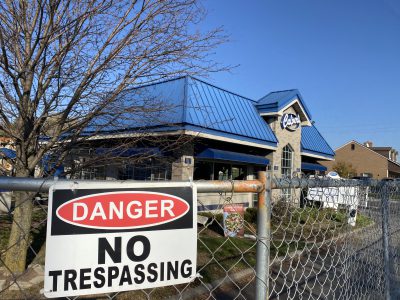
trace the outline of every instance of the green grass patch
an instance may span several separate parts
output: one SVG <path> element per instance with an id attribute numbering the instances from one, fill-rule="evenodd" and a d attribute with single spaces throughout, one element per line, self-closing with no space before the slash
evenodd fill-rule
<path id="1" fill-rule="evenodd" d="M 222 277 L 226 276 L 227 272 L 235 272 L 252 267 L 254 268 L 256 260 L 256 241 L 242 238 L 220 237 L 212 237 L 201 235 L 200 234 L 198 242 L 198 270 L 203 277 L 203 280 L 207 282 L 211 282 Z"/>
<path id="2" fill-rule="evenodd" d="M 374 223 L 374 221 L 370 218 L 360 213 L 358 213 L 356 219 L 356 227 L 365 227 Z"/>

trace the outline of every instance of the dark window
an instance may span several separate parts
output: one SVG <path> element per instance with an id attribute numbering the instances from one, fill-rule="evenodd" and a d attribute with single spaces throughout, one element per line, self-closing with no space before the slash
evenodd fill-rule
<path id="1" fill-rule="evenodd" d="M 214 180 L 226 180 L 230 179 L 231 171 L 231 165 L 229 164 L 215 163 L 214 166 Z"/>
<path id="2" fill-rule="evenodd" d="M 258 178 L 258 172 L 261 171 L 266 171 L 267 167 L 269 167 L 271 166 L 269 165 L 266 167 L 258 166 L 254 166 L 253 168 L 253 172 L 252 176 L 253 175 L 255 179 Z"/>
<path id="3" fill-rule="evenodd" d="M 248 169 L 247 165 L 241 165 L 237 164 L 233 165 L 229 163 L 224 163 L 207 161 L 195 160 L 194 169 L 194 180 L 231 180 L 246 180 L 248 173 L 247 169 Z M 265 167 L 254 166 L 254 175 L 257 176 L 257 170 L 265 170 Z"/>
<path id="4" fill-rule="evenodd" d="M 194 180 L 212 180 L 213 176 L 213 164 L 212 162 L 200 161 L 196 161 L 194 171 Z"/>
<path id="5" fill-rule="evenodd" d="M 355 150 L 355 144 L 351 144 L 351 150 Z"/>
<path id="6" fill-rule="evenodd" d="M 95 179 L 99 180 L 103 180 L 106 179 L 105 168 L 105 166 L 98 166 L 94 167 L 90 167 L 84 168 L 81 170 L 81 179 L 93 180 Z"/>
<path id="7" fill-rule="evenodd" d="M 247 175 L 247 167 L 242 165 L 243 166 L 238 165 L 234 165 L 233 164 L 231 173 L 232 175 L 232 179 L 235 180 L 245 180 Z"/>
<path id="8" fill-rule="evenodd" d="M 120 168 L 119 167 L 118 179 L 121 180 L 130 180 L 134 179 L 134 167 L 131 165 L 125 165 Z"/>
<path id="9" fill-rule="evenodd" d="M 127 180 L 131 179 L 135 180 L 154 181 L 163 181 L 171 179 L 171 164 L 159 162 L 151 162 L 147 163 L 143 163 L 131 164 L 121 166 L 118 170 L 118 180 Z"/>

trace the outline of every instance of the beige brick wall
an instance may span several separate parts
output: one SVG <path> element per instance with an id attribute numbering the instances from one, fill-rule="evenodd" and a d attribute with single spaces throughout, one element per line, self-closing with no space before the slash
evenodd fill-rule
<path id="1" fill-rule="evenodd" d="M 282 149 L 288 144 L 290 144 L 294 151 L 293 172 L 297 171 L 297 169 L 301 169 L 301 157 L 300 153 L 301 147 L 301 126 L 294 131 L 290 131 L 286 129 L 282 129 L 280 124 L 281 120 L 281 116 L 274 119 L 274 120 L 270 125 L 276 136 L 278 140 L 278 145 L 277 150 L 268 155 L 267 157 L 271 162 L 271 166 L 273 170 L 273 175 L 281 178 L 281 163 Z M 291 113 L 296 114 L 296 111 L 290 106 L 284 113 Z M 278 166 L 278 170 L 274 170 L 274 166 Z"/>
<path id="2" fill-rule="evenodd" d="M 289 143 L 294 151 L 292 172 L 300 171 L 301 169 L 301 126 L 294 131 L 291 131 L 286 129 L 282 129 L 281 124 L 281 120 L 282 116 L 278 116 L 269 122 L 269 124 L 274 132 L 278 140 L 278 145 L 277 150 L 270 153 L 267 157 L 270 161 L 273 176 L 281 177 L 282 172 L 281 167 L 282 149 Z M 274 190 L 272 195 L 273 199 L 279 198 L 280 194 L 280 190 Z M 297 114 L 293 107 L 290 107 L 283 112 L 288 113 Z M 279 169 L 275 170 L 274 166 L 275 168 L 276 165 Z"/>
<path id="3" fill-rule="evenodd" d="M 194 149 L 192 144 L 187 144 L 175 152 L 176 160 L 172 164 L 171 180 L 175 181 L 179 181 L 183 180 L 185 181 L 193 179 L 194 167 L 194 156 L 193 158 Z"/>
<path id="4" fill-rule="evenodd" d="M 359 176 L 363 173 L 371 173 L 375 179 L 380 179 L 384 178 L 388 176 L 387 172 L 388 168 L 388 162 L 386 158 L 359 144 L 355 143 L 348 143 L 348 144 L 336 150 L 335 161 L 320 161 L 320 163 L 328 168 L 328 171 L 332 171 L 334 165 L 338 162 L 342 162 L 351 163 L 354 168 Z M 351 149 L 351 144 L 354 144 L 354 150 Z"/>

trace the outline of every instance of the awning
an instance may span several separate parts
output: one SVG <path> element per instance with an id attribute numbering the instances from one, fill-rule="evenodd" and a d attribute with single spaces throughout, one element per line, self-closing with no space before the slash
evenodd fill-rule
<path id="1" fill-rule="evenodd" d="M 0 148 L 0 154 L 7 158 L 14 159 L 16 158 L 16 151 L 11 149 L 5 148 Z"/>
<path id="2" fill-rule="evenodd" d="M 249 164 L 262 165 L 269 165 L 269 160 L 263 156 L 259 156 L 241 153 L 216 149 L 208 148 L 195 156 L 196 158 L 207 159 L 227 161 L 245 163 Z"/>
<path id="3" fill-rule="evenodd" d="M 139 147 L 137 148 L 97 148 L 94 152 L 98 155 L 103 155 L 113 157 L 129 157 L 146 155 L 149 156 L 161 156 L 161 152 L 159 148 L 154 147 L 150 148 Z"/>
<path id="4" fill-rule="evenodd" d="M 301 169 L 304 170 L 322 171 L 327 171 L 327 167 L 326 167 L 322 165 L 313 163 L 309 163 L 303 162 L 301 165 Z"/>

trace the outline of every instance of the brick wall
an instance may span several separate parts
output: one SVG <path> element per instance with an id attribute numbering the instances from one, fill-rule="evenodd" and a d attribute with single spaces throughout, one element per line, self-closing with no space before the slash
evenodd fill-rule
<path id="1" fill-rule="evenodd" d="M 338 162 L 342 162 L 351 163 L 355 169 L 359 177 L 363 173 L 371 173 L 375 179 L 380 179 L 384 178 L 388 176 L 388 162 L 386 158 L 376 153 L 370 149 L 366 147 L 356 143 L 349 143 L 344 146 L 336 150 L 336 155 L 334 161 L 320 161 L 320 163 L 328 168 L 328 171 L 332 171 L 333 166 Z M 352 145 L 354 145 L 354 150 L 352 150 Z"/>
<path id="2" fill-rule="evenodd" d="M 301 139 L 301 126 L 294 131 L 290 131 L 286 129 L 282 129 L 280 124 L 281 120 L 281 116 L 277 117 L 270 124 L 270 125 L 276 136 L 278 140 L 278 145 L 277 150 L 270 153 L 267 157 L 271 162 L 271 166 L 273 170 L 273 175 L 276 176 L 281 177 L 281 163 L 282 149 L 288 144 L 290 144 L 294 151 L 293 163 L 293 167 L 292 171 L 294 172 L 301 168 L 301 157 L 300 153 Z M 284 113 L 290 113 L 297 114 L 293 107 L 289 107 Z M 274 170 L 274 166 L 278 166 L 278 170 Z"/>
<path id="3" fill-rule="evenodd" d="M 294 131 L 291 131 L 286 129 L 282 129 L 281 125 L 281 120 L 282 116 L 269 119 L 269 124 L 271 128 L 274 132 L 278 140 L 278 145 L 277 150 L 270 153 L 267 157 L 270 161 L 273 176 L 280 177 L 282 173 L 281 166 L 282 150 L 286 145 L 290 144 L 290 145 L 294 151 L 293 156 L 293 163 L 292 172 L 300 171 L 301 169 L 301 126 Z M 278 199 L 280 196 L 280 190 L 273 190 L 272 195 L 273 199 Z M 297 113 L 293 107 L 290 107 L 284 111 L 284 114 L 288 113 L 297 114 Z M 277 170 L 274 169 L 277 167 Z"/>

